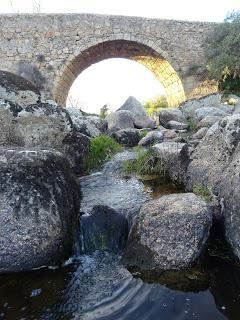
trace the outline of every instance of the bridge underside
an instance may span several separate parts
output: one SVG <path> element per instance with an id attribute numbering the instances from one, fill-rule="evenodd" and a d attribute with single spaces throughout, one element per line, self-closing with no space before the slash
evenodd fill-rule
<path id="1" fill-rule="evenodd" d="M 56 101 L 63 106 L 65 106 L 69 91 L 74 81 L 79 75 L 84 70 L 88 67 L 93 64 L 109 58 L 126 58 L 140 63 L 150 69 L 165 89 L 166 96 L 169 106 L 175 107 L 185 100 L 185 94 L 181 79 L 170 63 L 154 50 L 147 46 L 133 41 L 121 40 L 115 40 L 113 41 L 107 41 L 91 47 L 82 52 L 70 61 L 64 68 L 62 73 L 58 76 L 55 87 L 54 86 L 53 96 Z"/>

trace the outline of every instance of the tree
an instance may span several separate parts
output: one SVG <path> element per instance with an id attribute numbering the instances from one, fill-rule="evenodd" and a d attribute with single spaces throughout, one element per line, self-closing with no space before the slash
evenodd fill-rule
<path id="1" fill-rule="evenodd" d="M 207 60 L 207 68 L 209 72 L 210 77 L 215 80 L 219 81 L 219 85 L 220 89 L 230 91 L 240 91 L 240 11 L 235 11 L 237 12 L 233 12 L 227 16 L 223 23 L 217 24 L 211 33 L 207 36 L 206 41 L 205 51 Z"/>
<path id="2" fill-rule="evenodd" d="M 168 106 L 167 101 L 165 96 L 157 96 L 151 99 L 150 99 L 144 103 L 144 107 L 150 116 L 151 116 L 155 113 L 159 113 L 162 108 L 167 108 Z"/>
<path id="3" fill-rule="evenodd" d="M 101 119 L 105 119 L 108 114 L 109 108 L 107 104 L 106 104 L 102 107 L 101 107 L 99 116 L 100 116 Z"/>

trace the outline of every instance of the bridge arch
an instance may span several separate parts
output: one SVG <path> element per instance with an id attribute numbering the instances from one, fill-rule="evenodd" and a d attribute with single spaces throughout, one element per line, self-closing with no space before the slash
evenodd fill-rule
<path id="1" fill-rule="evenodd" d="M 74 81 L 81 72 L 93 64 L 109 58 L 124 58 L 136 61 L 147 67 L 156 77 L 165 89 L 166 96 L 169 106 L 175 107 L 185 100 L 185 94 L 182 82 L 180 77 L 178 74 L 179 67 L 166 52 L 158 48 L 158 44 L 151 41 L 145 41 L 128 35 L 125 37 L 118 38 L 114 37 L 101 38 L 101 41 L 89 41 L 89 39 L 80 44 L 78 48 L 74 54 L 70 55 L 58 72 L 58 73 L 53 90 L 53 97 L 57 102 L 63 106 L 65 106 L 69 91 Z"/>

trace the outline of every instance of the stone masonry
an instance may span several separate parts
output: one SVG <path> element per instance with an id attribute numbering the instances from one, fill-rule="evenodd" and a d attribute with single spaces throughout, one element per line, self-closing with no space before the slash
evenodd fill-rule
<path id="1" fill-rule="evenodd" d="M 17 15 L 0 15 L 0 53 L 1 69 L 19 74 L 36 84 L 45 99 L 54 99 L 65 107 L 67 96 L 72 83 L 82 71 L 92 64 L 108 58 L 119 57 L 135 60 L 149 68 L 163 85 L 165 89 L 168 101 L 170 106 L 176 106 L 187 98 L 199 97 L 216 91 L 216 86 L 209 81 L 206 76 L 203 42 L 205 37 L 213 27 L 214 23 L 163 20 L 133 17 L 97 15 L 87 14 L 29 14 Z"/>

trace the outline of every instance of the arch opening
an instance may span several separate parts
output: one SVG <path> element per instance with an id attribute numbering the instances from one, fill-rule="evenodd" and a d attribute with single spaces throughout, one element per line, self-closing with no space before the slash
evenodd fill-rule
<path id="1" fill-rule="evenodd" d="M 76 55 L 63 69 L 59 77 L 53 92 L 54 99 L 61 105 L 66 106 L 66 102 L 69 91 L 73 83 L 80 73 L 91 65 L 106 59 L 113 58 L 123 58 L 133 60 L 145 66 L 153 73 L 164 88 L 168 104 L 171 107 L 177 106 L 186 99 L 181 79 L 170 63 L 160 54 L 148 46 L 134 41 L 122 40 L 114 40 L 112 41 L 106 41 L 96 45 L 91 46 L 87 49 Z"/>

